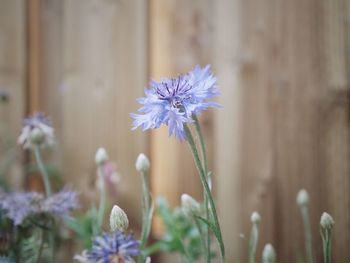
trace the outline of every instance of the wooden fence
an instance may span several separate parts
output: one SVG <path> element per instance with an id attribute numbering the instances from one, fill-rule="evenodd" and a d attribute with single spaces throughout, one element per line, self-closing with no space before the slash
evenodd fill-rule
<path id="1" fill-rule="evenodd" d="M 154 195 L 164 194 L 173 206 L 178 203 L 180 194 L 186 192 L 201 199 L 200 185 L 187 145 L 168 138 L 166 129 L 143 133 L 139 131 L 131 132 L 131 121 L 129 114 L 137 109 L 136 97 L 140 97 L 149 79 L 186 72 L 196 64 L 211 64 L 217 77 L 222 95 L 219 99 L 222 109 L 205 113 L 202 118 L 208 145 L 210 165 L 215 177 L 214 188 L 216 195 L 227 248 L 227 262 L 245 262 L 251 212 L 257 210 L 262 216 L 260 247 L 259 254 L 264 243 L 269 242 L 276 246 L 279 262 L 296 262 L 303 249 L 303 233 L 299 212 L 295 203 L 296 194 L 300 188 L 307 188 L 311 197 L 311 214 L 316 262 L 321 262 L 321 252 L 318 224 L 321 213 L 326 210 L 333 215 L 336 222 L 334 241 L 334 262 L 349 262 L 350 258 L 350 142 L 349 116 L 350 82 L 350 2 L 346 0 L 221 0 L 217 1 L 199 0 L 0 0 L 0 88 L 10 92 L 10 101 L 0 115 L 10 126 L 13 134 L 18 134 L 22 117 L 33 111 L 40 110 L 51 116 L 55 126 L 59 143 L 54 159 L 63 171 L 65 179 L 83 192 L 87 200 L 94 200 L 93 186 L 95 170 L 92 160 L 97 146 L 106 147 L 123 177 L 121 192 L 117 200 L 130 216 L 135 228 L 140 225 L 140 181 L 134 167 L 134 161 L 139 152 L 148 152 L 152 162 L 152 190 Z"/>

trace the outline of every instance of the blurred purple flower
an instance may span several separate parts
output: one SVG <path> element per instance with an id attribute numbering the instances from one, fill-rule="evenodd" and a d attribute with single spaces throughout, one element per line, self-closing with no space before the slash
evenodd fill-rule
<path id="1" fill-rule="evenodd" d="M 140 127 L 144 130 L 158 128 L 163 124 L 169 126 L 169 135 L 174 135 L 181 140 L 186 138 L 184 130 L 184 123 L 192 122 L 192 115 L 196 115 L 200 113 L 204 110 L 210 107 L 219 107 L 219 104 L 207 100 L 219 95 L 216 83 L 216 79 L 211 72 L 209 64 L 204 68 L 197 66 L 190 72 L 171 79 L 165 78 L 159 82 L 151 81 L 150 88 L 145 90 L 145 97 L 137 99 L 142 106 L 138 111 L 142 114 L 130 114 L 134 120 L 133 125 L 133 129 Z"/>
<path id="2" fill-rule="evenodd" d="M 140 254 L 139 245 L 139 241 L 135 240 L 133 236 L 124 234 L 121 232 L 117 231 L 111 234 L 104 233 L 100 236 L 96 237 L 93 242 L 92 248 L 90 250 L 86 250 L 80 255 L 75 256 L 75 259 L 80 262 L 87 263 L 101 262 L 106 263 L 120 263 L 118 262 L 132 263 L 136 261 L 132 258 Z"/>
<path id="3" fill-rule="evenodd" d="M 37 130 L 41 132 L 42 137 L 42 144 L 51 145 L 54 143 L 54 130 L 51 125 L 51 122 L 47 119 L 43 113 L 35 113 L 34 115 L 27 118 L 23 120 L 23 126 L 21 134 L 18 139 L 18 143 L 22 145 L 25 149 L 28 148 L 32 148 L 33 146 L 33 138 L 31 138 L 32 132 L 33 130 Z"/>
<path id="4" fill-rule="evenodd" d="M 27 216 L 44 213 L 49 213 L 59 217 L 65 218 L 68 217 L 70 212 L 75 209 L 79 207 L 79 204 L 77 194 L 67 188 L 65 188 L 57 193 L 47 198 L 45 198 L 43 194 L 35 192 L 15 192 L 7 194 L 1 196 L 0 205 L 0 209 L 5 210 L 5 215 L 13 221 L 15 225 L 20 225 L 24 221 Z"/>

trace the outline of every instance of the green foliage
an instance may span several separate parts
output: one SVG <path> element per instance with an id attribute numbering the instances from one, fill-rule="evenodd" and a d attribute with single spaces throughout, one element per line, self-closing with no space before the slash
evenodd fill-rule
<path id="1" fill-rule="evenodd" d="M 32 233 L 28 238 L 22 239 L 19 243 L 19 252 L 18 254 L 19 256 L 17 261 L 20 262 L 33 263 L 37 262 L 41 255 L 41 253 L 44 247 L 43 239 L 42 238 L 42 231 L 41 231 L 37 229 L 37 230 Z"/>
<path id="2" fill-rule="evenodd" d="M 66 225 L 73 231 L 82 242 L 84 247 L 87 249 L 91 248 L 92 242 L 92 238 L 97 235 L 99 234 L 100 230 L 97 223 L 98 219 L 98 210 L 94 207 L 92 207 L 84 214 L 79 215 L 75 218 L 67 218 L 65 221 Z"/>
<path id="3" fill-rule="evenodd" d="M 186 257 L 188 261 L 195 261 L 199 259 L 203 253 L 202 248 L 201 237 L 199 232 L 192 218 L 186 217 L 179 207 L 172 210 L 168 205 L 166 201 L 163 197 L 159 197 L 157 201 L 157 207 L 156 211 L 157 215 L 161 218 L 164 224 L 165 228 L 165 232 L 161 240 L 157 241 L 146 249 L 146 254 L 150 255 L 157 252 L 161 251 L 168 252 L 177 252 Z M 201 222 L 202 227 L 205 225 Z"/>

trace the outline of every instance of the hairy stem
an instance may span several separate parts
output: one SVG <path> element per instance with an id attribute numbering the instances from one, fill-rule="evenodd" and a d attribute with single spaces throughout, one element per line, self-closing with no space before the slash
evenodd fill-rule
<path id="1" fill-rule="evenodd" d="M 192 115 L 195 122 L 195 126 L 197 134 L 198 135 L 201 147 L 201 153 L 203 165 L 203 169 L 209 183 L 210 179 L 211 181 L 210 175 L 208 172 L 208 166 L 206 152 L 206 148 L 203 134 L 200 126 L 199 121 L 196 115 Z M 206 244 L 203 248 L 204 249 L 204 253 L 206 253 L 205 260 L 208 263 L 210 262 L 210 231 L 209 226 L 206 226 L 206 232 L 205 234 L 207 239 Z M 204 202 L 205 206 L 206 218 L 209 222 L 210 220 L 209 202 L 207 196 L 204 192 Z M 209 184 L 210 188 L 212 187 Z"/>
<path id="2" fill-rule="evenodd" d="M 100 194 L 99 205 L 98 216 L 97 220 L 99 232 L 100 230 L 101 232 L 103 223 L 105 210 L 106 208 L 106 200 L 105 181 L 105 177 L 104 173 L 103 168 L 100 164 L 98 168 L 98 173 L 100 185 L 99 184 L 100 190 Z"/>
<path id="3" fill-rule="evenodd" d="M 303 206 L 299 209 L 301 209 L 301 214 L 304 227 L 305 243 L 306 257 L 307 263 L 313 263 L 312 243 L 312 236 L 310 222 L 308 212 L 308 208 L 307 206 Z"/>
<path id="4" fill-rule="evenodd" d="M 211 194 L 211 191 L 207 181 L 207 177 L 202 166 L 196 146 L 191 132 L 187 125 L 185 123 L 184 128 L 187 137 L 187 141 L 189 145 L 193 155 L 194 159 L 204 190 L 209 202 L 213 219 L 214 221 L 214 226 L 217 234 L 216 236 L 220 247 L 221 257 L 221 261 L 224 262 L 225 256 L 225 250 L 223 241 L 220 227 L 217 215 L 215 204 L 213 198 Z"/>
<path id="5" fill-rule="evenodd" d="M 142 251 L 145 248 L 150 232 L 152 218 L 151 201 L 150 191 L 149 190 L 148 173 L 144 171 L 145 172 L 141 172 L 142 178 L 142 189 L 143 193 L 142 198 L 142 228 L 140 242 L 140 247 Z M 142 253 L 138 258 L 138 262 L 140 263 L 145 261 L 145 257 Z"/>
<path id="6" fill-rule="evenodd" d="M 51 191 L 51 187 L 49 179 L 49 176 L 47 171 L 42 160 L 40 149 L 40 147 L 39 146 L 35 146 L 34 149 L 34 153 L 35 157 L 38 167 L 43 179 L 45 190 L 47 196 L 51 196 L 52 192 Z"/>

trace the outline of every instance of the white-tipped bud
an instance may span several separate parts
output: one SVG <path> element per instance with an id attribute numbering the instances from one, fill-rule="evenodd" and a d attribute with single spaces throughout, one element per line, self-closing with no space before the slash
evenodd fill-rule
<path id="1" fill-rule="evenodd" d="M 145 154 L 142 153 L 141 152 L 137 158 L 135 165 L 136 166 L 136 170 L 141 173 L 142 172 L 148 172 L 149 168 L 150 168 L 150 164 L 149 160 Z"/>
<path id="2" fill-rule="evenodd" d="M 272 245 L 270 244 L 266 244 L 263 250 L 262 259 L 263 259 L 263 263 L 275 263 L 276 261 L 276 254 L 274 249 Z"/>
<path id="3" fill-rule="evenodd" d="M 333 218 L 332 217 L 332 216 L 325 212 L 321 215 L 320 224 L 320 226 L 324 229 L 332 229 L 335 223 Z"/>
<path id="4" fill-rule="evenodd" d="M 151 258 L 149 257 L 147 257 L 145 263 L 151 263 Z"/>
<path id="5" fill-rule="evenodd" d="M 36 128 L 33 128 L 30 132 L 30 139 L 31 143 L 35 145 L 39 145 L 44 142 L 45 136 L 45 135 L 41 129 L 34 127 Z"/>
<path id="6" fill-rule="evenodd" d="M 307 206 L 309 202 L 309 197 L 308 192 L 304 189 L 303 189 L 298 192 L 296 200 L 297 204 L 301 207 L 303 206 Z"/>
<path id="7" fill-rule="evenodd" d="M 254 224 L 259 224 L 261 220 L 261 217 L 258 212 L 253 212 L 251 215 L 251 222 Z"/>
<path id="8" fill-rule="evenodd" d="M 128 227 L 129 223 L 128 218 L 126 214 L 119 206 L 115 205 L 114 205 L 111 211 L 110 218 L 110 227 L 112 231 L 119 231 L 124 232 Z"/>
<path id="9" fill-rule="evenodd" d="M 101 165 L 105 163 L 105 162 L 108 161 L 108 157 L 109 159 L 107 152 L 104 148 L 100 148 L 96 151 L 95 158 L 95 162 L 97 165 Z"/>
<path id="10" fill-rule="evenodd" d="M 193 198 L 190 195 L 186 194 L 182 194 L 181 197 L 181 208 L 185 215 L 189 216 L 198 215 L 200 214 L 200 204 Z"/>

